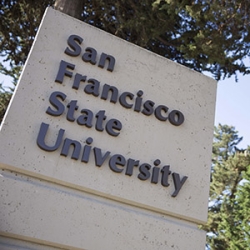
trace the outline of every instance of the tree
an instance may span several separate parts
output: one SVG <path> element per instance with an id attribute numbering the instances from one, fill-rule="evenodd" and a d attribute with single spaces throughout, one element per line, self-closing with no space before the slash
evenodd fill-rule
<path id="1" fill-rule="evenodd" d="M 223 206 L 222 213 L 221 223 L 218 228 L 221 233 L 222 238 L 224 238 L 227 244 L 227 247 L 223 249 L 234 250 L 244 250 L 249 248 L 250 244 L 250 211 L 249 209 L 250 205 L 250 168 L 248 167 L 241 177 L 244 178 L 244 182 L 240 185 L 239 184 L 235 194 L 235 201 L 227 201 L 225 206 Z M 241 154 L 242 159 L 241 162 L 246 161 L 245 157 Z M 250 164 L 248 159 L 248 164 Z"/>
<path id="2" fill-rule="evenodd" d="M 12 90 L 7 90 L 4 88 L 3 87 L 1 83 L 0 85 L 0 124 L 1 124 L 3 117 L 6 111 L 7 107 L 12 95 Z"/>
<path id="3" fill-rule="evenodd" d="M 55 9 L 78 19 L 81 19 L 81 15 L 84 7 L 84 2 L 86 1 L 78 0 L 70 0 L 72 1 L 64 0 L 56 0 L 54 6 Z"/>
<path id="4" fill-rule="evenodd" d="M 185 0 L 144 0 L 140 1 L 134 0 L 106 1 L 95 0 L 75 1 L 57 0 L 54 7 L 71 15 L 75 15 L 86 22 L 165 57 L 201 72 L 208 71 L 218 80 L 224 77 L 230 77 L 238 72 L 249 74 L 249 70 L 242 59 L 249 55 L 250 41 L 249 27 L 250 2 L 246 0 L 221 0 L 213 1 L 195 0 L 191 1 Z M 47 6 L 53 6 L 54 0 L 33 1 L 29 0 L 1 0 L 0 5 L 0 31 L 1 35 L 0 44 L 0 56 L 4 56 L 11 65 L 11 70 L 7 70 L 1 64 L 0 71 L 16 77 L 12 70 L 22 66 L 26 59 L 44 11 Z"/>
<path id="5" fill-rule="evenodd" d="M 208 232 L 207 237 L 207 249 L 216 250 L 241 250 L 249 248 L 250 238 L 249 230 L 250 228 L 250 212 L 249 208 L 250 202 L 250 156 L 249 152 L 250 148 L 246 150 L 238 150 L 237 145 L 242 139 L 238 135 L 234 127 L 219 124 L 219 126 L 215 128 L 213 150 L 212 179 L 210 189 L 209 212 L 207 225 L 202 228 Z"/>
<path id="6" fill-rule="evenodd" d="M 33 41 L 45 9 L 47 6 L 53 4 L 53 1 L 48 0 L 46 1 L 34 1 L 23 0 L 19 1 L 0 1 L 0 6 L 0 55 L 4 60 L 10 64 L 10 70 L 1 63 L 0 66 L 0 72 L 4 74 L 9 75 L 13 77 L 14 82 L 17 82 L 21 69 L 24 64 L 30 49 L 32 45 Z"/>
<path id="7" fill-rule="evenodd" d="M 230 227 L 232 223 L 228 223 L 228 220 L 224 218 L 223 219 L 224 224 L 223 225 L 225 229 L 225 234 L 228 239 L 232 239 L 229 242 L 229 249 L 235 249 L 244 250 L 250 247 L 250 209 L 249 211 L 250 206 L 250 170 L 249 166 L 247 170 L 244 174 L 243 177 L 246 182 L 239 186 L 236 194 L 236 198 L 237 198 L 232 210 L 231 217 L 234 227 Z"/>

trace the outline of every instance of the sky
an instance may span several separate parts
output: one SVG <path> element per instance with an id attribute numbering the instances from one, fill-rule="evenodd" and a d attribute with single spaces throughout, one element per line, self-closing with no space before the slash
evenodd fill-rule
<path id="1" fill-rule="evenodd" d="M 238 148 L 246 148 L 250 143 L 250 127 L 249 129 L 250 121 L 250 115 L 249 111 L 250 107 L 250 75 L 244 75 L 246 76 L 238 75 L 238 82 L 235 82 L 235 77 L 218 82 L 217 91 L 216 109 L 215 118 L 215 125 L 218 125 L 220 123 L 223 125 L 229 125 L 234 126 L 239 136 L 243 136 L 243 140 L 238 146 Z"/>
<path id="2" fill-rule="evenodd" d="M 250 111 L 249 113 L 250 105 L 250 75 L 239 75 L 237 83 L 234 76 L 228 79 L 223 80 L 218 82 L 217 89 L 216 107 L 215 116 L 215 123 L 216 127 L 218 124 L 234 126 L 239 136 L 243 136 L 243 140 L 237 147 L 243 149 L 250 145 Z M 11 78 L 5 76 L 0 74 L 0 83 L 3 83 L 3 86 L 10 86 Z"/>

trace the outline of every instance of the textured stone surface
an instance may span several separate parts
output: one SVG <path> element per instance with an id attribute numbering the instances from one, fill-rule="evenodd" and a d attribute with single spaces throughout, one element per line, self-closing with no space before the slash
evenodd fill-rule
<path id="1" fill-rule="evenodd" d="M 5 233 L 17 235 L 22 231 L 22 236 L 37 242 L 63 247 L 69 249 L 100 249 L 104 250 L 117 249 L 121 250 L 134 249 L 143 249 L 147 250 L 158 249 L 186 249 L 199 250 L 204 248 L 205 233 L 197 229 L 194 224 L 174 219 L 168 216 L 133 207 L 86 193 L 74 190 L 36 179 L 4 171 L 0 179 L 1 185 L 6 191 L 0 193 L 1 202 L 0 219 L 0 231 Z"/>

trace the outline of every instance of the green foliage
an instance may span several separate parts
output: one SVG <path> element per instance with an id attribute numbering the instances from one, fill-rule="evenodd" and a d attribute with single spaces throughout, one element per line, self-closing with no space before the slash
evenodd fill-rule
<path id="1" fill-rule="evenodd" d="M 10 69 L 6 68 L 1 62 L 0 65 L 0 72 L 4 74 L 9 75 L 13 78 L 14 83 L 16 83 L 20 74 L 23 65 L 27 57 L 42 18 L 46 6 L 53 4 L 53 1 L 48 0 L 44 1 L 21 0 L 19 1 L 10 1 L 0 1 L 0 55 L 4 60 L 10 64 Z"/>
<path id="2" fill-rule="evenodd" d="M 211 180 L 209 207 L 208 222 L 203 228 L 208 232 L 207 237 L 207 248 L 213 250 L 239 250 L 248 249 L 250 241 L 250 212 L 249 208 L 250 202 L 250 153 L 250 148 L 245 150 L 240 150 L 235 146 L 243 139 L 238 136 L 236 128 L 225 125 L 220 125 L 215 128 L 213 150 L 212 181 Z"/>
<path id="3" fill-rule="evenodd" d="M 230 249 L 237 249 L 244 250 L 249 248 L 250 244 L 250 188 L 250 169 L 248 166 L 248 169 L 244 173 L 243 178 L 247 181 L 242 184 L 237 191 L 236 195 L 237 199 L 232 211 L 231 218 L 232 218 L 234 227 L 230 228 L 229 227 L 228 223 L 226 223 L 225 227 L 225 231 L 228 232 L 227 238 L 231 239 L 230 244 Z"/>
<path id="4" fill-rule="evenodd" d="M 206 1 L 198 0 L 194 1 L 158 0 L 122 0 L 118 1 L 102 0 L 85 0 L 81 19 L 86 22 L 165 57 L 201 72 L 208 71 L 217 79 L 234 75 L 238 72 L 245 74 L 249 73 L 249 69 L 245 66 L 243 59 L 249 55 L 250 42 L 249 25 L 250 2 L 245 0 L 230 0 Z M 54 4 L 54 0 L 44 0 L 40 1 L 22 0 L 7 1 L 1 0 L 0 5 L 0 55 L 5 56 L 12 69 L 20 68 L 24 63 L 26 59 L 43 14 L 46 7 Z M 1 64 L 0 71 L 11 75 L 16 79 L 16 73 L 7 70 Z"/>
<path id="5" fill-rule="evenodd" d="M 247 170 L 243 172 L 242 177 L 244 180 L 240 186 L 239 184 L 235 191 L 235 195 L 234 199 L 230 199 L 230 195 L 224 203 L 226 204 L 222 208 L 222 213 L 221 222 L 217 230 L 222 233 L 220 237 L 227 243 L 224 245 L 224 249 L 233 250 L 242 250 L 249 249 L 250 243 L 250 190 L 250 166 L 249 168 L 250 161 L 246 159 L 243 154 L 239 156 L 243 159 L 234 159 L 234 163 L 241 162 L 242 167 L 248 165 Z"/>
<path id="6" fill-rule="evenodd" d="M 1 83 L 0 86 L 0 125 L 2 121 L 7 108 L 12 95 L 12 90 L 7 90 L 4 88 L 3 87 Z"/>
<path id="7" fill-rule="evenodd" d="M 134 0 L 108 1 L 99 1 L 92 0 L 90 5 L 85 4 L 85 11 L 82 19 L 87 22 L 129 41 L 186 66 L 201 72 L 206 71 L 210 72 L 218 80 L 224 77 L 230 77 L 238 72 L 249 73 L 249 71 L 242 60 L 244 57 L 249 55 L 250 42 L 249 27 L 250 2 L 241 0 L 237 1 L 233 0 L 225 1 L 178 1 L 174 0 L 156 1 L 144 0 L 139 2 Z"/>

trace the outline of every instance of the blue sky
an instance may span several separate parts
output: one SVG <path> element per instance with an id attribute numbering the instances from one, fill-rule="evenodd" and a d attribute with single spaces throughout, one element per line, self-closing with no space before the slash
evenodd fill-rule
<path id="1" fill-rule="evenodd" d="M 239 148 L 246 148 L 250 143 L 250 127 L 249 129 L 250 121 L 250 116 L 249 112 L 250 104 L 250 75 L 244 75 L 246 76 L 238 75 L 238 82 L 235 82 L 235 77 L 218 82 L 217 95 L 216 108 L 215 121 L 215 125 L 218 125 L 218 123 L 230 125 L 234 126 L 238 132 L 239 136 L 243 136 L 243 141 L 239 144 Z"/>
<path id="2" fill-rule="evenodd" d="M 249 112 L 250 106 L 250 75 L 243 76 L 239 74 L 238 78 L 238 82 L 236 82 L 234 77 L 227 79 L 218 82 L 217 95 L 216 106 L 215 121 L 215 125 L 218 125 L 219 123 L 234 126 L 239 133 L 239 136 L 243 136 L 243 141 L 239 144 L 239 148 L 246 148 L 250 143 L 250 116 Z M 11 79 L 5 76 L 0 74 L 0 82 L 5 86 L 10 85 Z"/>

